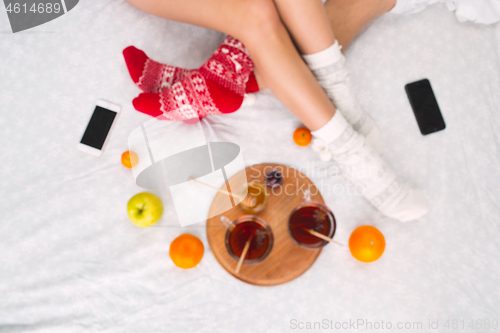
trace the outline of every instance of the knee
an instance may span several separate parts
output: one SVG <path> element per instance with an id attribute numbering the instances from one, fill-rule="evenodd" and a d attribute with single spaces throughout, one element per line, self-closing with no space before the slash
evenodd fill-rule
<path id="1" fill-rule="evenodd" d="M 281 20 L 278 12 L 273 0 L 243 0 L 241 3 L 241 15 L 236 24 L 237 27 L 235 37 L 241 40 L 244 44 L 258 42 L 264 38 L 270 38 L 275 37 L 286 31 Z"/>

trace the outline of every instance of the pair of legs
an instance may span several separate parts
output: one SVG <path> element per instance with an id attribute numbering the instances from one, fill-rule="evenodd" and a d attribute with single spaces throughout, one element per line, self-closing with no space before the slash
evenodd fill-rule
<path id="1" fill-rule="evenodd" d="M 334 43 L 336 37 L 344 48 L 366 24 L 381 14 L 389 10 L 394 6 L 395 0 L 329 0 L 325 7 L 320 0 L 163 0 L 126 0 L 130 3 L 140 9 L 159 17 L 191 24 L 223 32 L 241 40 L 247 48 L 254 63 L 261 82 L 273 92 L 277 98 L 311 130 L 317 130 L 329 121 L 337 111 L 297 51 L 303 54 L 315 53 L 325 49 Z M 333 30 L 338 33 L 335 37 Z"/>
<path id="2" fill-rule="evenodd" d="M 398 180 L 394 172 L 367 142 L 375 143 L 378 131 L 372 119 L 362 110 L 349 87 L 347 70 L 343 67 L 344 59 L 335 41 L 336 37 L 345 47 L 370 20 L 391 9 L 396 0 L 330 0 L 325 8 L 320 0 L 126 0 L 144 11 L 165 18 L 217 30 L 239 39 L 246 47 L 262 81 L 286 107 L 312 131 L 315 139 L 311 147 L 320 153 L 321 159 L 327 160 L 333 157 L 340 167 L 344 175 L 353 185 L 361 188 L 365 197 L 385 215 L 404 221 L 420 218 L 428 211 L 428 203 L 424 196 Z M 158 110 L 162 102 L 176 106 L 171 110 L 193 109 L 185 91 L 198 92 L 213 91 L 208 85 L 212 81 L 195 78 L 200 72 L 173 85 L 159 94 L 150 94 L 152 100 Z M 220 58 L 222 53 L 236 57 L 241 57 L 224 47 L 217 50 L 214 56 Z M 208 63 L 217 71 L 223 73 L 224 69 L 213 63 Z M 220 90 L 214 85 L 213 94 L 213 101 Z M 245 67 L 239 62 L 235 68 L 236 72 Z M 340 34 L 334 36 L 331 21 Z M 194 96 L 191 100 L 205 102 L 203 98 Z M 221 61 L 229 61 L 227 56 L 222 56 Z M 333 104 L 338 105 L 342 112 L 338 112 Z M 223 97 L 217 105 L 223 105 Z"/>

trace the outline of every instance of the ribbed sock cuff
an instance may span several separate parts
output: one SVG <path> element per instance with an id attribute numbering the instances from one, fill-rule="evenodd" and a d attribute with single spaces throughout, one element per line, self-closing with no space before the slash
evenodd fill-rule
<path id="1" fill-rule="evenodd" d="M 337 62 L 342 58 L 341 47 L 336 39 L 334 44 L 324 50 L 313 54 L 307 55 L 302 56 L 304 60 L 311 70 L 315 70 L 321 68 L 331 65 Z"/>
<path id="2" fill-rule="evenodd" d="M 341 113 L 337 110 L 333 117 L 324 125 L 320 129 L 311 132 L 313 136 L 323 140 L 328 144 L 333 142 L 341 136 L 342 134 L 350 125 L 345 119 Z"/>

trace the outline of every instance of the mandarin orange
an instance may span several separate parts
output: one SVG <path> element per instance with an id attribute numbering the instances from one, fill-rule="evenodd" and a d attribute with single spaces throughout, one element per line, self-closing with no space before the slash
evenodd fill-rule
<path id="1" fill-rule="evenodd" d="M 349 245 L 350 251 L 354 258 L 362 262 L 373 262 L 381 257 L 385 249 L 385 239 L 383 235 L 379 230 L 372 226 L 364 225 L 354 230 L 350 237 L 349 241 Z"/>
<path id="2" fill-rule="evenodd" d="M 200 239 L 193 235 L 189 234 L 182 234 L 173 241 L 170 246 L 169 255 L 175 265 L 181 268 L 186 269 L 192 268 L 196 266 L 201 260 L 203 256 L 204 252 L 204 246 Z"/>
<path id="3" fill-rule="evenodd" d="M 131 151 L 127 151 L 123 153 L 121 157 L 121 161 L 124 166 L 128 168 L 132 168 L 136 166 L 138 162 L 138 158 L 137 154 Z"/>
<path id="4" fill-rule="evenodd" d="M 296 129 L 293 135 L 293 139 L 295 143 L 299 146 L 306 146 L 310 144 L 312 140 L 312 135 L 310 131 L 306 128 L 300 128 Z"/>

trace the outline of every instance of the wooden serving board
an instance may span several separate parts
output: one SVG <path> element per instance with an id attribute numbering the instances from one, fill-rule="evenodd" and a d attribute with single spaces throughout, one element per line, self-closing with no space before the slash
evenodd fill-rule
<path id="1" fill-rule="evenodd" d="M 215 257 L 224 269 L 237 278 L 248 283 L 261 286 L 271 286 L 286 283 L 298 277 L 310 268 L 320 254 L 321 250 L 309 250 L 301 248 L 291 237 L 288 228 L 288 222 L 289 216 L 294 207 L 304 201 L 302 189 L 311 189 L 311 199 L 323 203 L 323 198 L 311 180 L 297 170 L 283 165 L 275 164 L 258 164 L 245 169 L 248 182 L 257 182 L 264 185 L 265 173 L 273 168 L 277 168 L 282 171 L 284 176 L 280 194 L 280 187 L 273 193 L 269 187 L 266 188 L 269 194 L 267 206 L 264 211 L 256 215 L 269 222 L 274 236 L 274 244 L 270 254 L 260 263 L 253 265 L 243 265 L 239 273 L 235 273 L 237 262 L 230 257 L 225 246 L 226 227 L 220 221 L 220 215 L 207 219 L 207 236 L 209 245 Z M 227 198 L 225 194 L 217 193 L 211 205 L 210 212 L 221 211 L 217 208 L 226 203 Z M 233 221 L 246 213 L 238 205 L 222 214 Z M 243 184 L 243 170 L 231 178 L 231 182 L 240 178 L 241 186 L 231 186 L 239 190 Z"/>

